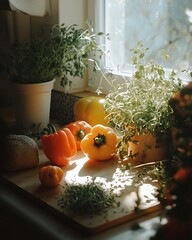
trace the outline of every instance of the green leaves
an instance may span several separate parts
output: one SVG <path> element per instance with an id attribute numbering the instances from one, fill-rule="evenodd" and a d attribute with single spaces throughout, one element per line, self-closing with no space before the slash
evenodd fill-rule
<path id="1" fill-rule="evenodd" d="M 69 76 L 76 77 L 83 77 L 87 68 L 88 61 L 93 61 L 94 68 L 97 61 L 97 55 L 103 56 L 104 52 L 96 40 L 96 36 L 104 36 L 100 31 L 98 34 L 94 33 L 92 28 L 83 30 L 85 29 L 78 28 L 76 24 L 74 24 L 68 27 L 63 24 L 59 25 L 54 25 L 49 35 L 47 36 L 38 36 L 33 41 L 20 44 L 14 47 L 13 52 L 9 59 L 8 67 L 9 79 L 15 82 L 26 83 L 34 83 L 50 81 L 57 77 L 61 77 L 61 85 L 63 86 L 70 85 L 70 81 Z"/>
<path id="2" fill-rule="evenodd" d="M 155 64 L 153 60 L 147 62 L 145 58 L 145 54 L 148 48 L 144 48 L 141 42 L 139 42 L 137 48 L 130 50 L 133 52 L 132 61 L 134 68 L 132 76 L 106 96 L 105 110 L 108 115 L 108 119 L 111 124 L 116 127 L 121 134 L 121 137 L 119 145 L 121 147 L 120 151 L 120 155 L 127 156 L 127 142 L 132 138 L 133 129 L 141 134 L 147 130 L 154 135 L 158 136 L 163 134 L 171 125 L 173 121 L 172 115 L 173 111 L 169 105 L 169 101 L 173 94 L 182 88 L 181 81 L 173 70 L 169 76 L 166 75 L 162 66 Z"/>
<path id="3" fill-rule="evenodd" d="M 88 182 L 84 184 L 76 183 L 78 184 L 70 184 L 66 183 L 64 192 L 62 196 L 59 200 L 58 202 L 59 206 L 65 210 L 70 214 L 97 214 L 102 212 L 107 208 L 111 206 L 113 206 L 113 204 L 117 204 L 117 208 L 120 204 L 116 202 L 115 197 L 113 193 L 104 189 L 101 184 L 98 184 L 93 181 L 92 182 Z"/>

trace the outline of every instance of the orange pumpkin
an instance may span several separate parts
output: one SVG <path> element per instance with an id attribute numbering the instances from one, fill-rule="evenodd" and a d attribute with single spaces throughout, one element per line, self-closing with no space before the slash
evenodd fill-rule
<path id="1" fill-rule="evenodd" d="M 49 166 L 45 166 L 41 168 L 40 167 L 39 174 L 39 179 L 42 185 L 46 187 L 54 187 L 58 186 L 63 178 L 64 174 L 63 170 L 59 167 L 57 166 L 47 165 Z"/>

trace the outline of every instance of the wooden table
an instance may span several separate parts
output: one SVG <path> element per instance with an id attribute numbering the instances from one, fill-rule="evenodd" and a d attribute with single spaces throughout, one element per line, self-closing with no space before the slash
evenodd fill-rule
<path id="1" fill-rule="evenodd" d="M 56 217 L 60 223 L 67 224 L 76 227 L 77 231 L 80 230 L 82 234 L 94 235 L 100 232 L 107 231 L 117 226 L 121 226 L 124 224 L 131 224 L 136 221 L 138 222 L 142 219 L 147 219 L 152 215 L 158 215 L 160 208 L 160 204 L 154 194 L 157 189 L 158 184 L 156 180 L 144 175 L 136 184 L 138 173 L 142 173 L 144 168 L 149 168 L 152 166 L 139 166 L 130 171 L 121 171 L 117 158 L 101 162 L 93 162 L 86 158 L 80 150 L 76 156 L 70 159 L 69 165 L 63 168 L 65 174 L 60 186 L 52 189 L 48 189 L 41 186 L 38 176 L 39 168 L 50 163 L 43 153 L 41 149 L 39 150 L 40 160 L 39 166 L 35 168 L 11 173 L 1 173 L 1 182 L 10 188 L 20 196 L 24 197 L 26 199 L 26 203 L 29 203 L 45 211 L 53 221 Z M 120 203 L 120 207 L 111 208 L 105 213 L 93 216 L 70 216 L 59 207 L 58 201 L 62 195 L 64 190 L 63 186 L 65 182 L 73 182 L 84 183 L 89 180 L 93 180 L 105 182 L 107 188 L 111 186 L 116 186 L 114 191 L 118 195 L 117 199 Z M 141 203 L 139 212 L 134 212 L 135 202 L 137 199 L 139 193 Z"/>

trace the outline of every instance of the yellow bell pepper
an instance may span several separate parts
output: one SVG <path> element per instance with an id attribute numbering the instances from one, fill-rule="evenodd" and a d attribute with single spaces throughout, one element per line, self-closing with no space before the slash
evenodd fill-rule
<path id="1" fill-rule="evenodd" d="M 101 97 L 95 96 L 91 96 L 89 97 L 85 97 L 78 100 L 74 105 L 74 113 L 75 121 L 81 120 L 85 121 L 91 125 L 92 126 L 96 125 L 97 124 L 101 124 L 107 126 L 107 122 L 106 115 L 104 109 L 105 99 Z"/>
<path id="2" fill-rule="evenodd" d="M 116 152 L 116 147 L 118 139 L 118 137 L 116 133 L 112 128 L 104 126 L 100 124 L 97 124 L 92 128 L 91 132 L 86 135 L 82 140 L 80 144 L 80 147 L 82 151 L 89 159 L 98 160 L 107 160 L 111 158 Z"/>

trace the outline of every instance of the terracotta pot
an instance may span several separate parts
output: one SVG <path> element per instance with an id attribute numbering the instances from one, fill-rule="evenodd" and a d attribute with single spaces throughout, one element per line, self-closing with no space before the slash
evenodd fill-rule
<path id="1" fill-rule="evenodd" d="M 166 159 L 168 155 L 168 149 L 169 151 L 168 143 L 164 142 L 159 142 L 155 136 L 150 133 L 146 133 L 146 134 L 135 136 L 132 139 L 133 142 L 132 142 L 128 142 L 128 154 L 129 158 L 133 163 L 137 164 L 141 164 L 150 162 L 154 162 Z M 136 143 L 133 141 L 139 141 Z"/>

